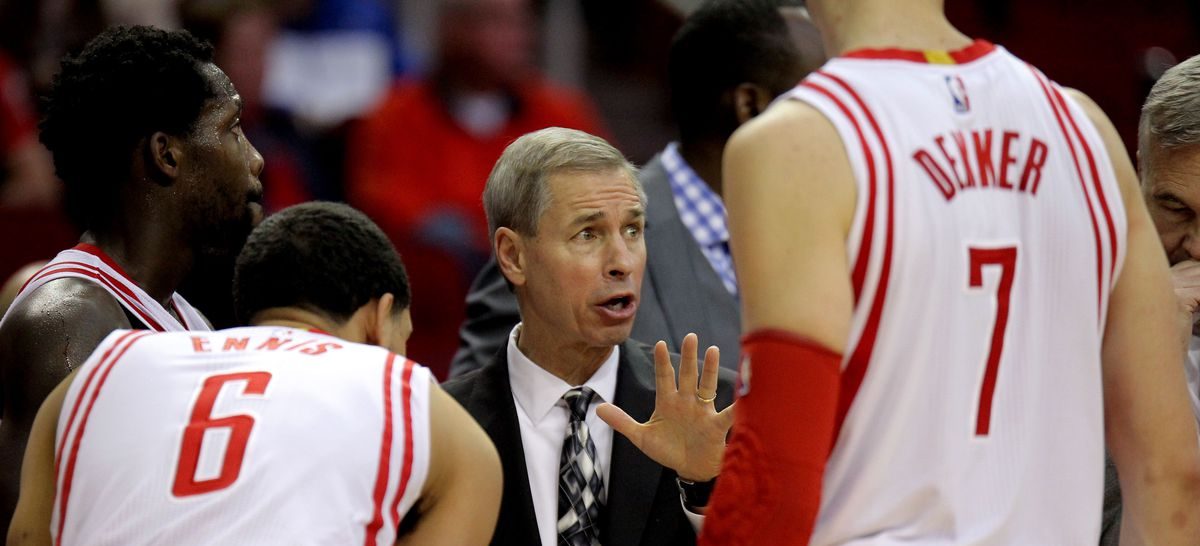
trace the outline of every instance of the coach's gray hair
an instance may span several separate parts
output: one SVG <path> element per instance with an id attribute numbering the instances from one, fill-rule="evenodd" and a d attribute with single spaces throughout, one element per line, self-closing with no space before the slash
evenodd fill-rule
<path id="1" fill-rule="evenodd" d="M 1200 54 L 1178 64 L 1166 71 L 1154 85 L 1145 102 L 1141 112 L 1138 147 L 1142 164 L 1148 161 L 1151 144 L 1160 152 L 1200 143 Z"/>
<path id="2" fill-rule="evenodd" d="M 552 175 L 560 173 L 597 173 L 620 171 L 627 175 L 636 189 L 643 207 L 646 203 L 646 197 L 635 168 L 620 152 L 603 139 L 578 130 L 553 127 L 526 134 L 507 147 L 491 171 L 483 193 L 483 204 L 488 220 L 490 235 L 493 241 L 497 228 L 506 227 L 524 235 L 535 236 L 539 220 L 549 205 L 550 195 L 547 179 Z"/>

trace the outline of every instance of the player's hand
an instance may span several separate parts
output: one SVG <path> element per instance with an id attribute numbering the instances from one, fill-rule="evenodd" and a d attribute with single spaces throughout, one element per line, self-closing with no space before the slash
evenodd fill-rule
<path id="1" fill-rule="evenodd" d="M 1200 312 L 1200 261 L 1192 260 L 1187 260 L 1172 266 L 1170 270 L 1175 293 L 1179 306 L 1181 327 L 1184 333 L 1184 341 L 1192 335 L 1200 335 L 1200 329 L 1197 325 L 1196 317 Z"/>
<path id="2" fill-rule="evenodd" d="M 719 472 L 725 447 L 725 439 L 733 421 L 733 404 L 718 413 L 711 398 L 715 398 L 718 381 L 719 351 L 715 346 L 706 350 L 702 374 L 697 371 L 697 336 L 689 333 L 682 342 L 678 386 L 665 342 L 659 341 L 655 347 L 656 392 L 654 413 L 646 423 L 639 423 L 618 407 L 604 403 L 597 408 L 597 415 L 618 432 L 624 435 L 640 450 L 660 465 L 674 470 L 681 479 L 697 482 L 708 481 L 716 477 Z"/>

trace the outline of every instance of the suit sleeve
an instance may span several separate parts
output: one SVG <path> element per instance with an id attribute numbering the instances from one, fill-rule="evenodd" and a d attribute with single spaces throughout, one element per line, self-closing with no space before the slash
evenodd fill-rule
<path id="1" fill-rule="evenodd" d="M 485 365 L 504 347 L 508 335 L 520 320 L 519 310 L 515 296 L 509 288 L 494 258 L 491 258 L 473 282 L 466 300 L 467 307 L 466 318 L 460 329 L 460 345 L 451 364 L 449 377 L 456 377 Z"/>

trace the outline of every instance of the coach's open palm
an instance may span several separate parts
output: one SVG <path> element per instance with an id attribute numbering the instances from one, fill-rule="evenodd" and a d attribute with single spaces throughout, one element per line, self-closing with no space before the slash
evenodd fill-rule
<path id="1" fill-rule="evenodd" d="M 697 335 L 689 334 L 683 339 L 678 386 L 665 342 L 659 341 L 655 348 L 656 391 L 654 412 L 646 423 L 639 423 L 618 407 L 605 403 L 597 408 L 597 414 L 615 430 L 627 437 L 637 448 L 662 466 L 673 469 L 681 479 L 699 482 L 714 479 L 719 472 L 725 447 L 725 439 L 733 421 L 733 404 L 718 413 L 714 405 L 718 380 L 719 352 L 715 346 L 706 351 L 702 375 L 697 371 Z"/>

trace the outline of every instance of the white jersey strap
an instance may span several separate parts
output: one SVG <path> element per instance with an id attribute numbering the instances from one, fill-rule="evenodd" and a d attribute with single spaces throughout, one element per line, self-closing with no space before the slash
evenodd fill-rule
<path id="1" fill-rule="evenodd" d="M 27 296 L 46 283 L 63 278 L 82 278 L 98 284 L 110 294 L 130 313 L 149 329 L 158 332 L 211 330 L 203 316 L 178 293 L 172 293 L 171 304 L 179 318 L 172 314 L 134 282 L 116 262 L 99 248 L 90 244 L 82 243 L 73 248 L 62 251 L 49 263 L 29 279 L 19 292 L 10 309 L 14 308 Z"/>

